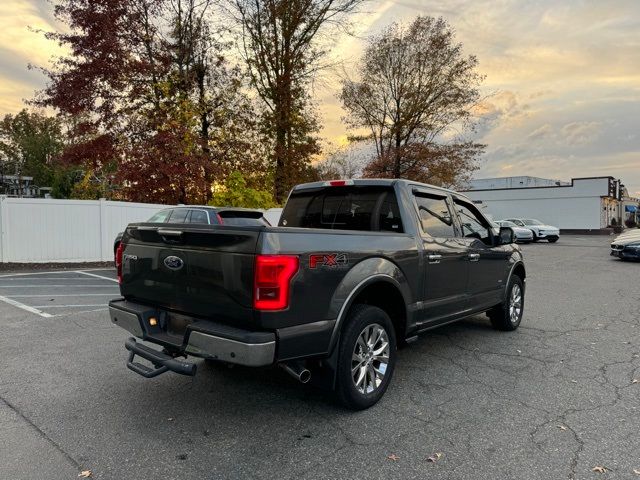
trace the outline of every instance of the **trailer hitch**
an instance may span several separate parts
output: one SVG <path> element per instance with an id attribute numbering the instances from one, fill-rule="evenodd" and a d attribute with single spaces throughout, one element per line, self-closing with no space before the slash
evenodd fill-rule
<path id="1" fill-rule="evenodd" d="M 165 353 L 155 350 L 137 342 L 135 338 L 131 337 L 125 343 L 125 348 L 130 352 L 127 364 L 128 368 L 146 378 L 152 378 L 168 371 L 172 371 L 182 375 L 192 376 L 196 375 L 197 365 L 193 363 L 179 360 Z M 149 367 L 140 363 L 133 361 L 136 355 L 140 356 L 151 363 L 154 368 Z"/>

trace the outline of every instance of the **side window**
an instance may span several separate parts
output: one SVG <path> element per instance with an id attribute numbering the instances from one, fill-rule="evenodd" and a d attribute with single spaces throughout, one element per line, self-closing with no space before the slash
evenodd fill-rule
<path id="1" fill-rule="evenodd" d="M 209 220 L 207 212 L 202 210 L 191 210 L 191 213 L 189 219 L 189 223 L 204 224 L 209 224 Z"/>
<path id="2" fill-rule="evenodd" d="M 387 194 L 380 208 L 379 219 L 379 231 L 387 231 L 403 233 L 403 227 L 396 196 L 392 194 Z"/>
<path id="3" fill-rule="evenodd" d="M 185 208 L 180 208 L 173 210 L 173 211 L 168 221 L 168 223 L 185 223 L 186 221 L 187 214 L 189 213 L 189 210 Z"/>
<path id="4" fill-rule="evenodd" d="M 476 238 L 482 241 L 487 245 L 491 245 L 491 236 L 489 228 L 483 216 L 478 212 L 476 208 L 471 205 L 456 199 L 455 201 L 454 199 L 456 211 L 457 212 L 461 223 L 462 235 L 469 238 Z"/>
<path id="5" fill-rule="evenodd" d="M 418 208 L 419 216 L 423 231 L 432 237 L 455 237 L 455 232 L 452 217 L 447 204 L 445 197 L 432 196 L 428 195 L 416 195 L 415 199 Z"/>

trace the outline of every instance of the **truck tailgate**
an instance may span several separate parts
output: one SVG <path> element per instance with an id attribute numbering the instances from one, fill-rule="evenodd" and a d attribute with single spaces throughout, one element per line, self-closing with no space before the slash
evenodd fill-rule
<path id="1" fill-rule="evenodd" d="M 123 238 L 124 245 L 121 292 L 124 297 L 173 311 L 231 322 L 239 326 L 251 321 L 252 316 L 252 296 L 255 252 L 260 234 L 264 227 L 258 226 L 235 227 L 227 226 L 204 226 L 141 224 L 130 224 Z"/>

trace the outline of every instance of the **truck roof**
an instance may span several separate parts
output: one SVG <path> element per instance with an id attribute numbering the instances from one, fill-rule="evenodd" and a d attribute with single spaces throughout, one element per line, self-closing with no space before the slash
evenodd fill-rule
<path id="1" fill-rule="evenodd" d="M 467 198 L 465 195 L 450 189 L 405 179 L 351 179 L 349 180 L 338 180 L 322 181 L 300 184 L 294 187 L 293 191 L 331 186 L 331 182 L 337 182 L 344 181 L 349 182 L 348 185 L 367 186 L 393 186 L 396 184 L 401 184 L 408 188 L 415 186 L 419 186 L 442 191 L 448 193 Z"/>

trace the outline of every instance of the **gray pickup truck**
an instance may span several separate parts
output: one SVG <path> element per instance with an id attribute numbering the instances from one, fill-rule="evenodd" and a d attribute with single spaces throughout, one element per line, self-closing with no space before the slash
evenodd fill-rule
<path id="1" fill-rule="evenodd" d="M 242 226 L 139 223 L 128 225 L 115 256 L 122 297 L 109 302 L 111 321 L 144 341 L 161 346 L 162 350 L 151 348 L 132 337 L 124 344 L 129 353 L 128 368 L 148 378 L 169 371 L 194 376 L 197 366 L 187 356 L 256 367 L 278 364 L 303 383 L 311 382 L 334 391 L 338 399 L 349 408 L 364 409 L 378 402 L 391 381 L 396 361 L 396 349 L 427 330 L 485 311 L 497 330 L 516 330 L 522 319 L 526 276 L 522 256 L 511 228 L 495 228 L 468 198 L 452 191 L 405 180 L 342 180 L 298 185 L 292 190 L 277 227 L 258 225 Z"/>

